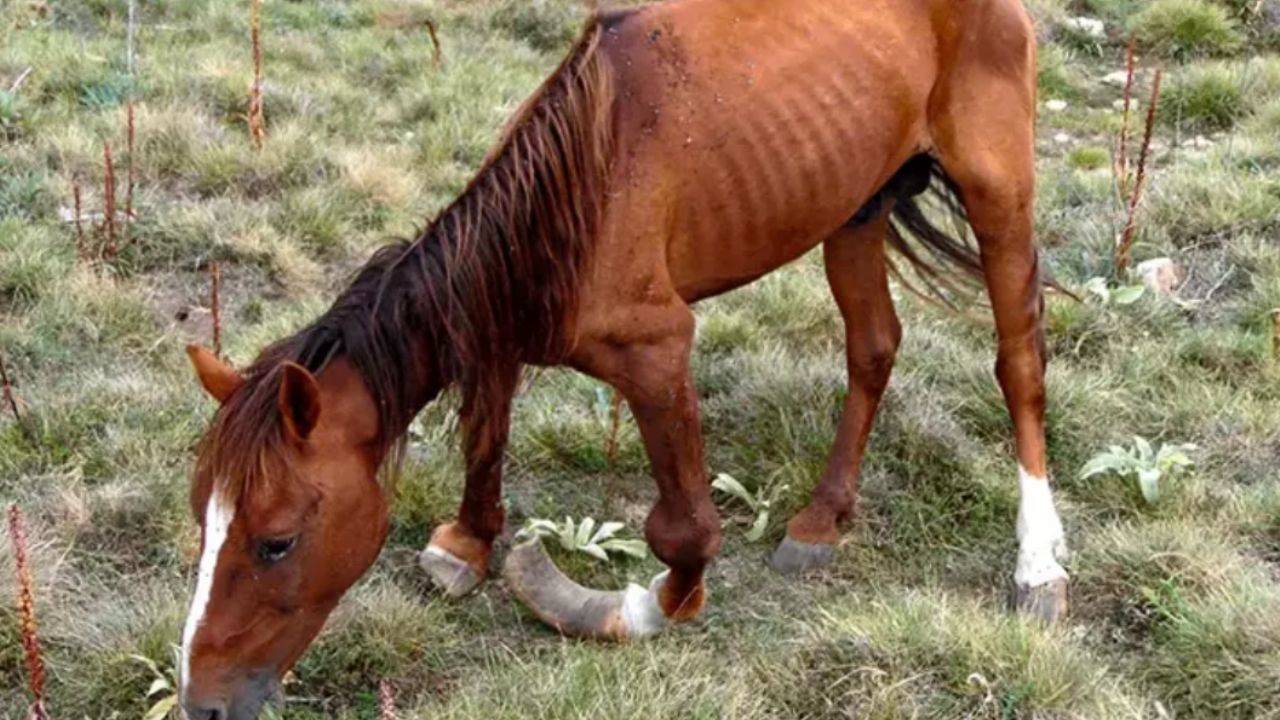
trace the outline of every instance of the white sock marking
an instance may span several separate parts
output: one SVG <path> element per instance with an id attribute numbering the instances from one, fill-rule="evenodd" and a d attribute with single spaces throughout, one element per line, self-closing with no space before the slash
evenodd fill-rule
<path id="1" fill-rule="evenodd" d="M 209 601 L 220 551 L 225 541 L 235 513 L 235 506 L 220 497 L 216 487 L 206 504 L 203 549 L 198 569 L 196 588 L 184 628 L 182 641 L 180 685 L 184 696 L 190 675 L 190 660 L 194 637 L 203 619 Z"/>
<path id="2" fill-rule="evenodd" d="M 1051 490 L 1047 479 L 1033 475 L 1020 466 L 1019 471 L 1020 501 L 1016 527 L 1019 549 L 1015 580 L 1019 586 L 1035 587 L 1057 579 L 1065 579 L 1068 575 L 1059 563 L 1067 554 L 1062 524 L 1054 506 Z"/>
<path id="3" fill-rule="evenodd" d="M 625 591 L 621 612 L 628 638 L 638 639 L 656 634 L 667 626 L 668 620 L 662 610 L 658 601 L 658 592 L 669 573 L 663 572 L 654 578 L 647 590 L 635 584 L 629 584 Z"/>

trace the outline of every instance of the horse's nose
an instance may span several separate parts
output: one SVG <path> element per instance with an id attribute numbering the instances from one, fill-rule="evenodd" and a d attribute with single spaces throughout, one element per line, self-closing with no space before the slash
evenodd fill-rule
<path id="1" fill-rule="evenodd" d="M 225 704 L 219 703 L 208 704 L 206 703 L 183 703 L 183 710 L 187 720 L 228 720 L 228 716 Z"/>

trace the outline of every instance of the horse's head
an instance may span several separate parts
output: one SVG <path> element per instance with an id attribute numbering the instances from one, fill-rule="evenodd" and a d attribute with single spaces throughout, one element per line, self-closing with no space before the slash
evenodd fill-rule
<path id="1" fill-rule="evenodd" d="M 223 405 L 201 444 L 191 495 L 192 510 L 203 529 L 196 590 L 182 634 L 181 706 L 191 720 L 249 720 L 256 717 L 264 703 L 278 691 L 280 679 L 309 645 L 344 592 L 367 570 L 379 552 L 387 531 L 387 507 L 376 479 L 380 458 L 377 407 L 353 366 L 339 358 L 316 375 L 287 361 L 245 378 L 204 349 L 187 349 L 203 387 Z"/>

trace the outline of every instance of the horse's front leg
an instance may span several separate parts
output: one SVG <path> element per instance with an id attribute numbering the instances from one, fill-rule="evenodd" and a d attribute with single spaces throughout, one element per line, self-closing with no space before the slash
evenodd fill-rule
<path id="1" fill-rule="evenodd" d="M 493 540 L 502 532 L 505 519 L 501 496 L 502 466 L 508 438 L 511 403 L 519 377 L 519 367 L 514 365 L 497 371 L 487 388 L 486 402 L 464 405 L 460 413 L 466 463 L 466 484 L 457 520 L 437 527 L 425 549 L 419 554 L 419 563 L 447 595 L 457 597 L 470 592 L 486 577 Z"/>
<path id="2" fill-rule="evenodd" d="M 653 553 L 669 568 L 645 588 L 633 585 L 625 591 L 601 592 L 581 588 L 558 572 L 534 542 L 517 548 L 508 556 L 505 572 L 509 585 L 540 619 L 568 635 L 624 640 L 649 635 L 671 623 L 691 619 L 701 610 L 705 597 L 702 573 L 720 546 L 719 520 L 705 471 L 696 392 L 689 369 L 694 323 L 691 311 L 676 297 L 670 303 L 629 308 L 616 316 L 628 318 L 627 328 L 581 339 L 573 363 L 581 369 L 617 387 L 626 398 L 639 425 L 660 495 L 646 521 L 645 536 Z"/>

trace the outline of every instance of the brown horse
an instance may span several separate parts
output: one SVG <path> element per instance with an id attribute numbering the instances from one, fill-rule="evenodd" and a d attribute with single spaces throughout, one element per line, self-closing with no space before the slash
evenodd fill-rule
<path id="1" fill-rule="evenodd" d="M 704 602 L 703 571 L 719 547 L 719 521 L 709 493 L 690 357 L 694 331 L 693 302 L 751 282 L 822 243 L 830 287 L 845 321 L 850 389 L 826 471 L 771 560 L 780 571 L 797 572 L 827 563 L 856 502 L 860 458 L 901 337 L 886 277 L 893 267 L 886 248 L 899 250 L 931 287 L 945 286 L 968 270 L 986 283 L 998 336 L 996 373 L 1015 426 L 1021 498 L 1015 578 L 1021 607 L 1049 619 L 1066 610 L 1066 575 L 1059 563 L 1063 536 L 1046 478 L 1041 283 L 1032 233 L 1035 54 L 1032 27 L 1018 0 L 681 0 L 593 18 L 570 56 L 519 112 L 471 185 L 417 239 L 380 249 L 328 312 L 297 334 L 268 348 L 241 374 L 197 347 L 190 350 L 200 381 L 222 405 L 199 450 L 191 503 L 204 534 L 195 595 L 183 635 L 182 703 L 191 718 L 251 718 L 316 634 L 341 596 L 373 562 L 387 533 L 387 503 L 379 469 L 394 474 L 407 425 L 423 406 L 449 387 L 460 392 L 467 488 L 456 521 L 437 528 L 420 561 L 450 595 L 468 592 L 487 575 L 494 540 L 504 526 L 499 484 L 513 393 L 523 364 L 571 366 L 617 387 L 633 408 L 661 495 L 644 526 L 650 549 L 670 568 L 650 585 L 611 593 L 586 590 L 565 579 L 533 544 L 508 553 L 506 580 L 539 617 L 566 633 L 604 638 L 635 638 L 696 615 Z M 969 221 L 977 249 L 938 231 L 912 198 L 926 189 Z"/>

